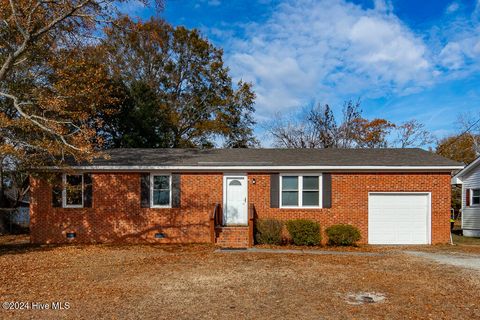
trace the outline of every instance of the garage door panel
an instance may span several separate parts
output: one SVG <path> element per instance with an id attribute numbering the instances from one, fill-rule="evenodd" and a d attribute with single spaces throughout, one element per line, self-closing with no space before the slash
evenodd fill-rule
<path id="1" fill-rule="evenodd" d="M 388 242 L 386 243 L 395 243 L 393 242 L 397 241 L 396 237 L 394 233 L 379 233 L 379 234 L 383 240 Z M 382 243 L 372 243 L 375 244 L 384 244 Z"/>
<path id="2" fill-rule="evenodd" d="M 369 243 L 376 244 L 424 244 L 429 243 L 428 234 L 428 220 L 430 203 L 428 194 L 388 193 L 383 194 L 369 194 Z"/>

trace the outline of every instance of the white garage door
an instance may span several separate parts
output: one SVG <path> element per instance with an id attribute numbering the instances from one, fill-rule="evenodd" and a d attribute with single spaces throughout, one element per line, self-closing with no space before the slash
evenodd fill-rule
<path id="1" fill-rule="evenodd" d="M 429 194 L 419 193 L 369 193 L 369 213 L 368 234 L 369 244 L 430 244 L 430 199 Z"/>

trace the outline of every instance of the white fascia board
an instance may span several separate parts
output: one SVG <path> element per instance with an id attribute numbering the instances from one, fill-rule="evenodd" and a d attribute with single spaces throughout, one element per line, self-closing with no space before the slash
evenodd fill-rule
<path id="1" fill-rule="evenodd" d="M 463 184 L 463 182 L 459 177 L 455 176 L 451 178 L 451 184 L 454 185 L 459 185 Z"/>
<path id="2" fill-rule="evenodd" d="M 479 164 L 480 164 L 480 157 L 479 157 L 476 159 L 471 163 L 465 167 L 459 172 L 453 177 L 455 178 L 460 178 L 462 177 L 466 174 L 472 170 Z"/>
<path id="3" fill-rule="evenodd" d="M 463 166 L 72 166 L 71 169 L 76 170 L 110 171 L 188 171 L 202 171 L 207 172 L 230 171 L 296 171 L 300 170 L 333 171 L 446 171 L 459 170 L 463 169 Z M 43 170 L 63 170 L 66 168 L 56 167 L 44 167 Z"/>

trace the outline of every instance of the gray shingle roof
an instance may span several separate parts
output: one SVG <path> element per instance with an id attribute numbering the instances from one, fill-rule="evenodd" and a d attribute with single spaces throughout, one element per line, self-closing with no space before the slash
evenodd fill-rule
<path id="1" fill-rule="evenodd" d="M 114 166 L 195 166 L 214 166 L 243 166 L 267 167 L 272 166 L 438 166 L 443 167 L 462 166 L 462 164 L 424 150 L 415 148 L 409 149 L 133 149 L 113 149 L 108 151 L 109 159 L 97 159 L 90 165 L 103 167 Z"/>

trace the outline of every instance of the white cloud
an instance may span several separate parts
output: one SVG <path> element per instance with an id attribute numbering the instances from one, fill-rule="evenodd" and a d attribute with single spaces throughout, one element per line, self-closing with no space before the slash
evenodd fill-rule
<path id="1" fill-rule="evenodd" d="M 382 12 L 388 13 L 393 11 L 393 5 L 390 0 L 374 0 L 374 6 L 375 10 Z"/>
<path id="2" fill-rule="evenodd" d="M 464 54 L 462 48 L 459 43 L 455 42 L 448 42 L 445 46 L 441 51 L 439 55 L 439 59 L 441 60 L 441 65 L 449 69 L 457 70 L 464 66 Z"/>
<path id="3" fill-rule="evenodd" d="M 459 3 L 455 1 L 456 2 L 453 2 L 447 7 L 446 12 L 449 14 L 456 12 L 460 7 Z"/>
<path id="4" fill-rule="evenodd" d="M 411 92 L 430 84 L 435 70 L 428 58 L 427 49 L 422 39 L 405 26 L 392 12 L 391 2 L 375 1 L 375 9 L 363 9 L 359 6 L 340 0 L 326 0 L 316 1 L 310 0 L 296 1 L 290 0 L 280 4 L 265 24 L 250 24 L 246 29 L 246 38 L 233 40 L 228 61 L 233 73 L 238 78 L 254 81 L 257 94 L 257 111 L 260 117 L 304 104 L 314 98 L 327 102 L 336 103 L 339 96 L 350 95 L 353 99 L 359 96 L 374 97 L 394 92 L 399 94 Z"/>
<path id="5" fill-rule="evenodd" d="M 443 44 L 435 61 L 437 65 L 448 73 L 448 78 L 455 78 L 464 77 L 469 74 L 480 71 L 480 22 L 477 16 L 479 9 L 475 9 L 472 13 L 470 18 L 461 18 L 453 19 L 447 23 L 442 28 L 443 39 Z"/>

